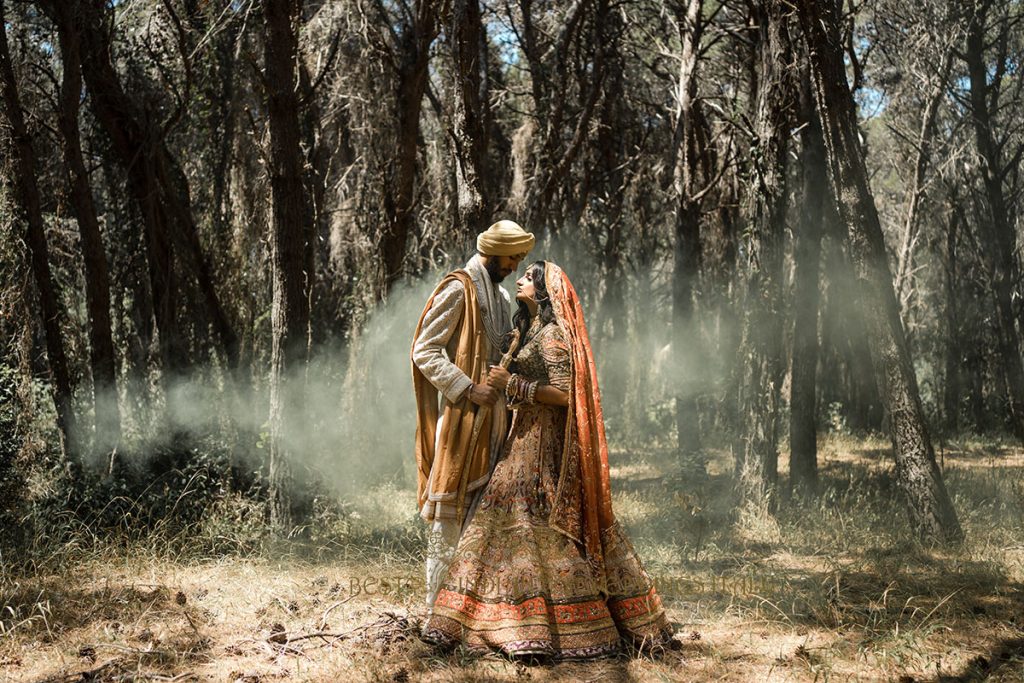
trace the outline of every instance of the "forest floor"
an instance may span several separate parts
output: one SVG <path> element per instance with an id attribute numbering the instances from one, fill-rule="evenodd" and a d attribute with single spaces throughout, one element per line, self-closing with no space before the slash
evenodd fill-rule
<path id="1" fill-rule="evenodd" d="M 501 658 L 432 651 L 416 634 L 424 614 L 422 568 L 423 530 L 413 514 L 414 493 L 387 485 L 367 492 L 351 504 L 344 542 L 321 548 L 236 553 L 207 558 L 161 551 L 159 544 L 125 549 L 87 547 L 26 577 L 0 573 L 0 680 L 5 681 L 385 681 L 571 680 L 586 681 L 711 680 L 750 681 L 889 680 L 899 681 L 1024 680 L 1024 450 L 989 442 L 950 442 L 940 449 L 946 480 L 967 536 L 964 545 L 950 550 L 916 544 L 893 486 L 889 444 L 877 439 L 829 438 L 820 445 L 821 494 L 814 502 L 784 501 L 774 522 L 733 511 L 727 453 L 712 452 L 705 477 L 680 477 L 669 450 L 621 449 L 611 455 L 615 508 L 661 592 L 679 645 L 658 657 L 528 666 Z"/>

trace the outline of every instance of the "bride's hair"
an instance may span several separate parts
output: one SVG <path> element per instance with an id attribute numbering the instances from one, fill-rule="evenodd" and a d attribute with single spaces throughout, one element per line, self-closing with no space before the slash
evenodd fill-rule
<path id="1" fill-rule="evenodd" d="M 538 315 L 544 325 L 555 321 L 555 315 L 546 285 L 545 274 L 546 261 L 540 260 L 529 265 L 526 272 L 531 276 L 535 290 L 534 298 L 538 305 Z M 529 310 L 525 302 L 519 301 L 517 310 L 513 316 L 513 327 L 519 330 L 520 338 L 520 347 L 525 341 L 525 337 L 531 323 Z M 511 332 L 503 342 L 503 352 L 507 351 L 511 342 Z"/>

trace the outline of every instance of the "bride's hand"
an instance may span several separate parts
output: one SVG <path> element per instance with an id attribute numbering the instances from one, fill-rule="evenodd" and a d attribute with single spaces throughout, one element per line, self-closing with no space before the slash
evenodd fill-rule
<path id="1" fill-rule="evenodd" d="M 508 370 L 500 366 L 491 366 L 487 378 L 487 384 L 500 392 L 504 392 L 511 375 Z"/>

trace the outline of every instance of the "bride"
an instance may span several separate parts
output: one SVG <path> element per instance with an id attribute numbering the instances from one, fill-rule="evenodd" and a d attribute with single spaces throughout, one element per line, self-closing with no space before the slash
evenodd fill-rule
<path id="1" fill-rule="evenodd" d="M 440 644 L 462 643 L 473 650 L 495 649 L 510 655 L 544 655 L 559 659 L 579 659 L 614 654 L 626 645 L 643 648 L 665 645 L 672 633 L 655 587 L 612 512 L 606 442 L 594 362 L 578 297 L 566 274 L 552 262 L 537 261 L 516 284 L 519 309 L 513 319 L 522 341 L 511 373 L 493 366 L 487 382 L 504 393 L 515 411 L 511 431 L 478 506 L 460 540 L 446 578 L 424 626 L 424 638 Z"/>

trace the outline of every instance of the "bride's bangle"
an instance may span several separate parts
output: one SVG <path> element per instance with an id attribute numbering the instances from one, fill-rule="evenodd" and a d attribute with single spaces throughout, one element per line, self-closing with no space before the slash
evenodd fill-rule
<path id="1" fill-rule="evenodd" d="M 521 381 L 521 377 L 517 374 L 511 374 L 506 385 L 505 392 L 508 405 L 509 404 L 515 403 L 519 395 Z"/>

